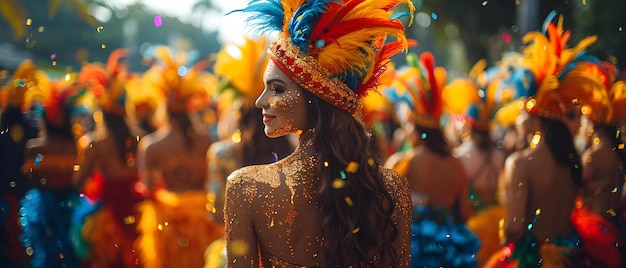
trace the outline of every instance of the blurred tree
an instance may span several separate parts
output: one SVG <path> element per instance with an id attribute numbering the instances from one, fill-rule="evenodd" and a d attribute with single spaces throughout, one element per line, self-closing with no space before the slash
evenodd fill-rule
<path id="1" fill-rule="evenodd" d="M 13 23 L 0 18 L 0 43 L 9 44 L 19 52 L 26 52 L 38 63 L 47 67 L 49 71 L 57 70 L 61 73 L 71 70 L 77 70 L 84 61 L 105 61 L 112 50 L 121 47 L 129 48 L 135 53 L 131 57 L 131 70 L 140 71 L 148 68 L 140 63 L 140 47 L 157 44 L 171 45 L 173 41 L 182 38 L 187 39 L 200 57 L 205 57 L 220 50 L 215 33 L 204 33 L 195 26 L 181 22 L 179 19 L 157 14 L 142 4 L 135 4 L 122 9 L 111 7 L 106 0 L 49 0 L 56 5 L 41 6 L 37 0 L 20 0 L 20 7 L 12 6 L 12 10 L 21 10 L 25 18 L 18 23 L 25 26 L 24 36 L 19 38 L 16 33 L 21 30 L 12 28 Z M 0 0 L 0 7 L 5 8 L 5 3 L 9 0 Z M 81 3 L 82 11 L 77 11 L 77 3 Z M 0 66 L 2 63 L 2 53 L 0 49 Z M 13 68 L 16 66 L 5 66 L 5 68 Z M 160 22 L 156 23 L 157 15 Z M 98 21 L 92 14 L 98 16 Z"/>
<path id="2" fill-rule="evenodd" d="M 626 12 L 626 1 L 606 0 L 596 0 L 592 1 L 578 1 L 574 2 L 573 16 L 575 17 L 574 26 L 572 33 L 573 38 L 579 40 L 587 36 L 596 34 L 598 37 L 598 41 L 588 49 L 588 53 L 598 56 L 603 60 L 607 60 L 617 64 L 621 69 L 626 68 L 626 17 L 623 12 Z"/>

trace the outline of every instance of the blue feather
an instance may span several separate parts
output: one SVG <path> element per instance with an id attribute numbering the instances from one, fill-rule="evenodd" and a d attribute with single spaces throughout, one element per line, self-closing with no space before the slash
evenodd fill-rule
<path id="1" fill-rule="evenodd" d="M 521 68 L 513 71 L 512 76 L 513 83 L 516 89 L 517 97 L 527 97 L 535 95 L 537 88 L 536 82 L 533 74 L 530 70 Z"/>
<path id="2" fill-rule="evenodd" d="M 297 9 L 289 23 L 288 28 L 291 38 L 291 43 L 295 45 L 305 54 L 309 54 L 310 36 L 312 29 L 319 19 L 321 15 L 327 11 L 329 0 L 309 0 Z"/>
<path id="3" fill-rule="evenodd" d="M 552 10 L 547 16 L 543 23 L 542 28 L 542 33 L 545 35 L 547 31 L 548 26 L 552 21 L 558 14 L 556 10 Z"/>
<path id="4" fill-rule="evenodd" d="M 564 68 L 559 75 L 558 78 L 560 80 L 570 71 L 575 68 L 578 63 L 583 62 L 588 62 L 596 64 L 600 66 L 603 66 L 601 60 L 595 56 L 586 54 L 586 53 L 587 52 L 583 51 L 579 54 L 578 54 L 572 62 L 566 66 Z"/>
<path id="5" fill-rule="evenodd" d="M 281 1 L 279 0 L 251 0 L 245 8 L 228 12 L 226 15 L 238 12 L 252 13 L 245 21 L 253 29 L 258 32 L 277 31 L 281 31 L 283 26 L 284 14 Z"/>

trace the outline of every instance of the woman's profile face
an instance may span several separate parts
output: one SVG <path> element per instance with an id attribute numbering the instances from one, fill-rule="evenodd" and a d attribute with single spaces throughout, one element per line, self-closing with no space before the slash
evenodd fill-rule
<path id="1" fill-rule="evenodd" d="M 307 129 L 306 102 L 302 93 L 302 89 L 271 61 L 269 61 L 264 74 L 264 82 L 265 86 L 264 90 L 254 103 L 257 107 L 262 109 L 264 128 L 265 133 L 268 137 L 273 138 L 282 136 L 302 130 Z"/>

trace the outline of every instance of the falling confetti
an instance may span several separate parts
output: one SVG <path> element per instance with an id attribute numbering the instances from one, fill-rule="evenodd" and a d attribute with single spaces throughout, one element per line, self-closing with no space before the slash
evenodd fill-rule
<path id="1" fill-rule="evenodd" d="M 102 33 L 100 32 L 102 31 L 104 27 L 102 26 L 98 26 L 96 30 L 97 30 L 98 33 Z"/>
<path id="2" fill-rule="evenodd" d="M 273 152 L 272 153 L 274 157 L 274 162 L 277 162 L 279 159 L 279 157 L 277 153 Z"/>
<path id="3" fill-rule="evenodd" d="M 29 26 L 33 25 L 32 24 L 32 19 L 30 18 L 29 17 L 26 21 L 26 25 Z"/>
<path id="4" fill-rule="evenodd" d="M 431 17 L 433 20 L 437 20 L 438 16 L 437 14 L 433 12 L 432 14 L 431 12 Z"/>
<path id="5" fill-rule="evenodd" d="M 620 32 L 624 31 L 623 30 L 623 29 L 620 25 L 618 28 L 619 33 Z"/>
<path id="6" fill-rule="evenodd" d="M 340 178 L 345 180 L 347 177 L 345 171 L 341 170 L 343 171 L 338 172 L 340 173 Z"/>
<path id="7" fill-rule="evenodd" d="M 160 26 L 161 28 L 163 21 L 162 23 L 162 19 L 161 16 L 155 16 L 154 19 L 154 23 L 155 27 L 159 28 Z"/>
<path id="8" fill-rule="evenodd" d="M 353 202 L 350 197 L 346 196 L 345 198 L 345 202 L 351 207 L 353 206 Z"/>
<path id="9" fill-rule="evenodd" d="M 236 240 L 232 241 L 232 246 L 231 244 L 232 251 L 231 251 L 234 256 L 241 256 L 245 255 L 248 251 L 249 249 L 248 245 L 245 241 L 238 239 L 234 239 Z"/>
<path id="10" fill-rule="evenodd" d="M 101 46 L 102 49 L 105 49 L 106 47 L 107 46 L 103 43 Z"/>
<path id="11" fill-rule="evenodd" d="M 232 135 L 231 140 L 235 143 L 240 143 L 241 141 L 241 132 L 238 128 Z"/>
<path id="12" fill-rule="evenodd" d="M 341 179 L 338 178 L 333 181 L 332 186 L 335 189 L 339 189 L 344 187 L 345 185 L 345 181 Z"/>
<path id="13" fill-rule="evenodd" d="M 483 1 L 482 4 L 482 6 L 486 6 L 488 3 L 488 1 Z"/>
<path id="14" fill-rule="evenodd" d="M 505 33 L 503 35 L 503 40 L 508 43 L 511 41 L 511 36 L 509 34 Z"/>
<path id="15" fill-rule="evenodd" d="M 351 161 L 346 168 L 346 171 L 350 173 L 355 173 L 359 167 L 359 164 L 357 162 Z"/>
<path id="16" fill-rule="evenodd" d="M 37 154 L 35 157 L 34 161 L 34 165 L 36 166 L 40 164 L 43 159 L 43 155 L 41 154 Z"/>

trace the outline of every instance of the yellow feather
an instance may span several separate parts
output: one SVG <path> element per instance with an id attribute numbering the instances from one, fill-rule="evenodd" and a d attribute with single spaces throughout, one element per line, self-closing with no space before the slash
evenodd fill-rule
<path id="1" fill-rule="evenodd" d="M 5 18 L 13 29 L 15 38 L 21 38 L 25 36 L 26 32 L 26 27 L 25 23 L 26 19 L 26 12 L 19 0 L 4 0 L 0 2 L 0 15 Z"/>
<path id="2" fill-rule="evenodd" d="M 289 34 L 288 28 L 289 24 L 289 23 L 295 12 L 300 6 L 304 4 L 305 0 L 283 0 L 282 3 L 284 13 L 283 28 L 282 33 L 286 35 L 288 38 Z"/>

